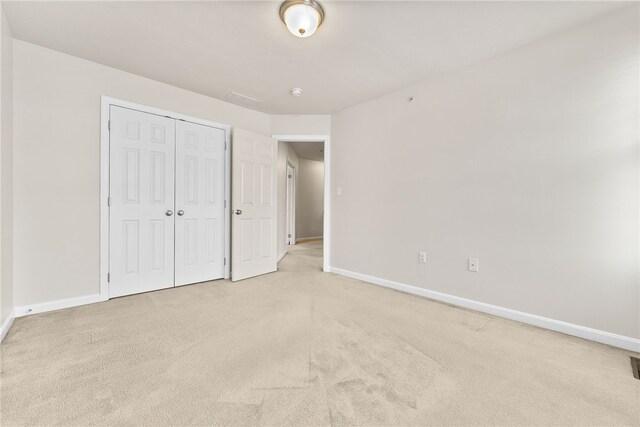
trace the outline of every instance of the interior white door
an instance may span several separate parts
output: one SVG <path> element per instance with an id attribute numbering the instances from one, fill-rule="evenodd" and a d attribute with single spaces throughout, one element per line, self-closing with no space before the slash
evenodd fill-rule
<path id="1" fill-rule="evenodd" d="M 109 223 L 110 246 L 109 253 L 109 298 L 170 287 L 174 286 L 174 173 L 175 121 L 169 118 L 115 106 L 110 106 L 110 200 Z"/>
<path id="2" fill-rule="evenodd" d="M 232 154 L 232 280 L 235 281 L 275 271 L 277 267 L 277 207 L 276 203 L 277 173 L 277 141 L 271 138 L 236 128 L 233 135 Z"/>
<path id="3" fill-rule="evenodd" d="M 225 238 L 225 148 L 226 130 L 179 120 L 176 125 L 176 166 L 175 269 L 175 285 L 181 285 L 223 278 L 225 266 L 224 252 Z"/>

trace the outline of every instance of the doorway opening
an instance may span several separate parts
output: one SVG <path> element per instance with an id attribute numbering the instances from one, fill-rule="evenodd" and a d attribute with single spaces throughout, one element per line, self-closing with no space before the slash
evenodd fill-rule
<path id="1" fill-rule="evenodd" d="M 296 245 L 322 245 L 323 271 L 329 271 L 330 244 L 329 239 L 330 216 L 329 203 L 330 140 L 328 136 L 273 135 L 274 139 L 278 140 L 278 191 L 279 195 L 278 248 L 279 261 Z"/>

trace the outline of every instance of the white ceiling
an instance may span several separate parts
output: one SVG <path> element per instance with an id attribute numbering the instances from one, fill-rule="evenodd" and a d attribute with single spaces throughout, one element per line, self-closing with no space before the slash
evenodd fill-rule
<path id="1" fill-rule="evenodd" d="M 311 160 L 323 162 L 324 160 L 324 142 L 290 142 L 289 144 L 294 150 L 298 158 Z"/>
<path id="2" fill-rule="evenodd" d="M 457 2 L 325 1 L 326 20 L 313 37 L 297 38 L 287 32 L 278 15 L 279 2 L 266 1 L 196 2 L 20 2 L 2 1 L 12 30 L 17 38 L 217 98 L 224 99 L 232 90 L 258 99 L 259 103 L 244 103 L 249 107 L 272 114 L 328 114 L 418 82 L 434 74 L 477 62 L 621 6 L 615 2 Z M 303 88 L 303 95 L 297 99 L 288 93 L 293 86 Z"/>

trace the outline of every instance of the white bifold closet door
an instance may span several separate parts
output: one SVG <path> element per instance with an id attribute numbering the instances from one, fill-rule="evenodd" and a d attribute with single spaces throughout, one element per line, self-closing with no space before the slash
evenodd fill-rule
<path id="1" fill-rule="evenodd" d="M 215 279 L 224 277 L 224 220 L 225 134 L 224 130 L 111 105 L 110 112 L 109 267 L 109 297 L 115 297 Z"/>
<path id="2" fill-rule="evenodd" d="M 165 288 L 174 286 L 174 169 L 175 147 L 175 120 L 124 108 L 110 106 L 110 267 L 109 296 L 114 297 Z"/>
<path id="3" fill-rule="evenodd" d="M 176 190 L 175 195 L 177 214 L 175 221 L 175 285 L 181 285 L 205 281 L 224 277 L 224 217 L 225 141 L 226 135 L 224 130 L 183 121 L 176 121 Z"/>

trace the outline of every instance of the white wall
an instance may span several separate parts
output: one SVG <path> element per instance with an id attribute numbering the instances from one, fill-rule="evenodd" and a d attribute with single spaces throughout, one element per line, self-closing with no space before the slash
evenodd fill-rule
<path id="1" fill-rule="evenodd" d="M 417 85 L 332 115 L 332 266 L 377 277 L 631 337 L 640 338 L 639 211 L 639 106 L 638 4 L 464 69 L 443 74 Z M 479 273 L 467 272 L 467 257 L 479 257 Z M 420 249 L 429 253 L 426 267 L 417 262 Z M 344 195 L 336 197 L 335 189 L 340 186 Z"/>
<path id="2" fill-rule="evenodd" d="M 300 159 L 298 169 L 297 190 L 298 196 L 296 200 L 296 238 L 300 239 L 323 236 L 324 194 L 324 162 L 316 161 L 305 159 Z"/>
<path id="3" fill-rule="evenodd" d="M 327 115 L 271 115 L 271 135 L 329 135 L 331 132 L 331 116 Z"/>
<path id="4" fill-rule="evenodd" d="M 278 141 L 278 168 L 277 177 L 278 185 L 278 234 L 278 255 L 280 259 L 287 252 L 287 239 L 286 220 L 287 210 L 286 206 L 287 198 L 287 161 L 291 162 L 294 167 L 298 168 L 299 164 L 299 160 L 295 152 L 288 142 Z"/>
<path id="5" fill-rule="evenodd" d="M 99 293 L 99 243 L 100 95 L 106 95 L 232 125 L 266 135 L 270 133 L 270 116 L 244 108 L 21 41 L 14 40 L 14 140 L 14 184 L 15 244 L 14 253 L 15 305 L 20 306 Z"/>
<path id="6" fill-rule="evenodd" d="M 0 31 L 1 35 L 0 48 L 0 188 L 0 319 L 0 326 L 11 316 L 14 307 L 13 274 L 13 42 L 12 33 L 3 10 L 0 5 Z"/>

